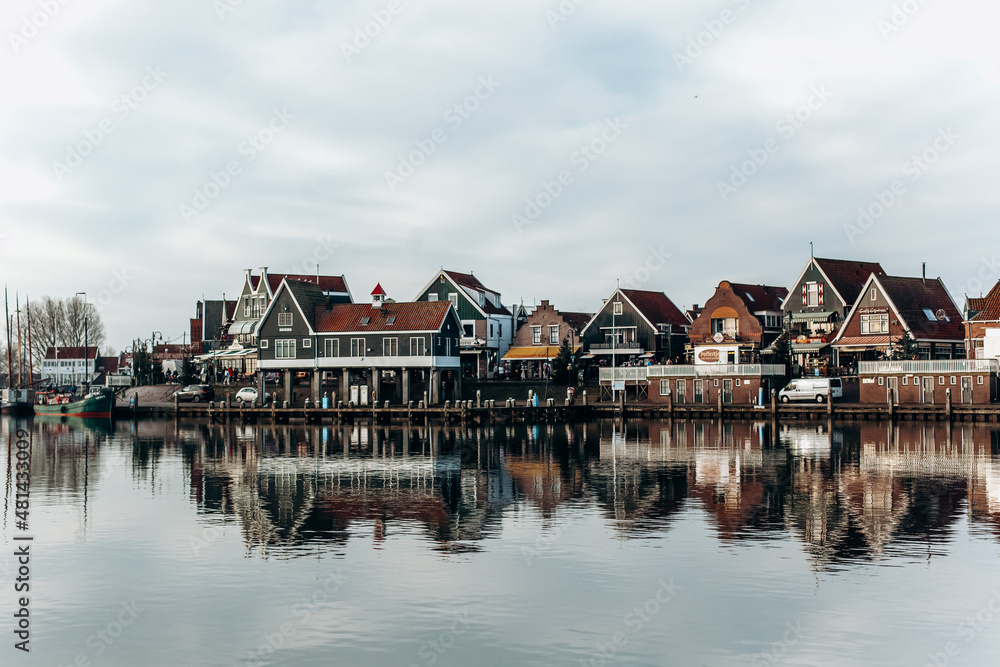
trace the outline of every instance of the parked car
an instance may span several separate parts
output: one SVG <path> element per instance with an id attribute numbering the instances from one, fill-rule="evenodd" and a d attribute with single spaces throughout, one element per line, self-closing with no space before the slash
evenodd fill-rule
<path id="1" fill-rule="evenodd" d="M 281 374 L 277 372 L 269 372 L 264 375 L 264 381 L 270 383 L 278 383 L 281 379 Z"/>
<path id="2" fill-rule="evenodd" d="M 188 385 L 174 393 L 178 400 L 198 402 L 214 400 L 215 396 L 214 389 L 209 385 L 203 383 L 198 385 Z"/>
<path id="3" fill-rule="evenodd" d="M 253 387 L 244 387 L 239 390 L 235 396 L 236 403 L 257 403 L 259 394 L 257 389 Z M 271 395 L 265 391 L 264 398 L 264 404 L 267 404 L 271 399 Z"/>
<path id="4" fill-rule="evenodd" d="M 812 377 L 814 378 L 800 378 L 792 381 L 778 392 L 779 401 L 786 403 L 790 401 L 800 400 L 813 401 L 821 403 L 826 401 L 828 394 L 834 399 L 842 398 L 843 394 L 842 380 L 837 378 Z"/>

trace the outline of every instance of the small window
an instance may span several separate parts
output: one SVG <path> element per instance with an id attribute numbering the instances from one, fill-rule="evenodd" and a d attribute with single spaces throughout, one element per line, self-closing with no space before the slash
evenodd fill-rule
<path id="1" fill-rule="evenodd" d="M 263 350 L 268 348 L 268 339 L 261 339 L 260 342 L 260 346 Z"/>
<path id="2" fill-rule="evenodd" d="M 434 302 L 438 301 L 438 294 L 434 293 L 430 293 L 429 295 L 428 293 L 428 301 L 430 302 Z"/>
<path id="3" fill-rule="evenodd" d="M 872 301 L 876 301 L 877 297 L 876 288 L 873 287 L 870 292 L 870 300 Z"/>
<path id="4" fill-rule="evenodd" d="M 305 348 L 311 348 L 311 339 L 307 338 L 306 339 L 302 339 L 302 347 Z"/>
<path id="5" fill-rule="evenodd" d="M 951 385 L 955 385 L 957 384 L 957 380 L 956 376 L 951 376 L 950 379 L 950 383 Z"/>
<path id="6" fill-rule="evenodd" d="M 389 325 L 393 325 L 396 321 L 396 316 L 392 315 L 387 318 L 386 324 Z"/>
<path id="7" fill-rule="evenodd" d="M 623 305 L 621 301 L 616 301 L 613 305 L 613 315 L 623 315 Z"/>
<path id="8" fill-rule="evenodd" d="M 978 376 L 977 379 L 977 384 L 979 385 L 983 385 L 984 383 L 984 377 L 982 376 Z"/>
<path id="9" fill-rule="evenodd" d="M 902 384 L 903 386 L 907 386 L 908 384 L 908 376 L 903 376 L 902 380 Z"/>
<path id="10" fill-rule="evenodd" d="M 939 376 L 938 380 L 938 384 L 942 386 L 945 384 L 945 380 L 944 376 Z"/>
<path id="11" fill-rule="evenodd" d="M 878 380 L 878 384 L 879 386 L 883 386 L 884 384 L 884 379 L 883 377 L 879 377 Z"/>
<path id="12" fill-rule="evenodd" d="M 660 380 L 660 396 L 666 396 L 670 394 L 669 380 Z"/>
<path id="13" fill-rule="evenodd" d="M 719 381 L 718 379 L 714 379 L 713 381 L 713 385 L 714 387 L 718 387 L 719 385 Z"/>
<path id="14" fill-rule="evenodd" d="M 360 323 L 363 327 L 369 324 L 371 320 L 371 318 L 366 316 L 362 318 Z"/>
<path id="15" fill-rule="evenodd" d="M 278 314 L 278 327 L 289 327 L 293 326 L 293 317 L 292 313 L 288 312 L 283 312 Z"/>
<path id="16" fill-rule="evenodd" d="M 458 304 L 458 294 L 456 293 L 449 293 L 448 295 L 448 299 L 453 305 L 457 310 Z"/>
<path id="17" fill-rule="evenodd" d="M 741 387 L 741 379 L 737 378 L 735 381 L 735 386 L 739 387 L 740 385 Z"/>

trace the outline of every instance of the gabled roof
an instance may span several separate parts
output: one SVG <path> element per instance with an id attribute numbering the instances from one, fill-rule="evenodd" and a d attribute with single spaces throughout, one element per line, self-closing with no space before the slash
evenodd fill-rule
<path id="1" fill-rule="evenodd" d="M 863 300 L 862 296 L 868 291 L 869 284 L 875 284 L 888 300 L 891 309 L 900 319 L 901 323 L 915 340 L 948 341 L 960 341 L 964 339 L 964 329 L 961 315 L 940 278 L 930 279 L 911 277 L 888 276 L 871 274 L 865 284 L 834 341 L 835 345 L 844 346 L 847 339 L 842 337 Z M 872 344 L 880 344 L 870 336 L 864 338 Z M 938 319 L 939 310 L 944 317 Z"/>
<path id="2" fill-rule="evenodd" d="M 886 275 L 884 270 L 878 262 L 872 262 L 812 257 L 793 284 L 797 288 L 801 283 L 810 265 L 815 264 L 844 303 L 849 306 L 856 301 L 870 275 Z M 786 298 L 783 308 L 789 305 Z"/>
<path id="3" fill-rule="evenodd" d="M 416 302 L 389 302 L 380 307 L 374 307 L 370 304 L 335 304 L 329 311 L 318 305 L 315 311 L 316 331 L 320 333 L 358 333 L 404 331 L 417 331 L 436 332 L 440 330 L 452 306 L 450 301 L 420 301 Z M 369 324 L 362 324 L 363 318 L 369 318 Z M 388 323 L 389 318 L 395 318 L 392 325 Z"/>
<path id="4" fill-rule="evenodd" d="M 484 315 L 513 315 L 505 306 L 496 306 L 489 298 L 485 299 L 484 304 L 480 305 L 473 293 L 478 292 L 483 292 L 488 295 L 499 297 L 500 293 L 485 287 L 474 275 L 442 269 L 418 294 L 418 296 L 426 292 L 440 276 L 444 275 L 456 286 L 463 289 L 470 302 Z"/>
<path id="5" fill-rule="evenodd" d="M 683 332 L 683 327 L 689 326 L 690 322 L 669 298 L 662 292 L 642 290 L 622 289 L 620 291 L 647 320 L 655 328 L 662 323 L 669 323 Z"/>
<path id="6" fill-rule="evenodd" d="M 982 322 L 983 321 L 991 322 L 1000 321 L 1000 281 L 998 281 L 986 296 L 973 299 L 969 299 L 969 308 L 973 310 L 972 301 L 978 301 L 978 312 L 970 321 Z"/>
<path id="7" fill-rule="evenodd" d="M 751 313 L 762 311 L 781 311 L 783 303 L 788 294 L 788 290 L 783 287 L 734 283 L 730 284 L 734 294 L 742 299 Z"/>
<path id="8" fill-rule="evenodd" d="M 303 282 L 318 285 L 323 292 L 345 293 L 349 294 L 345 276 L 335 276 L 291 274 L 272 273 L 267 272 L 267 283 L 271 294 L 275 294 L 282 281 L 286 279 L 292 282 Z M 251 286 L 256 291 L 260 282 L 260 276 L 251 276 Z"/>
<path id="9" fill-rule="evenodd" d="M 58 358 L 56 354 L 57 350 L 53 347 L 48 347 L 45 358 L 49 360 L 57 359 L 97 359 L 99 350 L 97 346 L 90 346 L 88 347 L 81 346 L 77 347 L 58 347 Z"/>
<path id="10" fill-rule="evenodd" d="M 594 315 L 590 313 L 574 312 L 560 311 L 563 320 L 580 332 L 583 328 Z"/>

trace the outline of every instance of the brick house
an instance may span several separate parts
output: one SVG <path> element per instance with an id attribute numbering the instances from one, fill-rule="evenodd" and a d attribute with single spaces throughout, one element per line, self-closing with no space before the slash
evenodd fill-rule
<path id="1" fill-rule="evenodd" d="M 874 361 L 890 358 L 894 344 L 908 333 L 915 341 L 917 358 L 925 360 L 965 358 L 965 334 L 961 315 L 941 279 L 872 275 L 868 278 L 853 307 L 833 342 L 835 362 L 839 366 L 852 366 L 861 361 Z"/>
<path id="2" fill-rule="evenodd" d="M 950 360 L 893 360 L 859 362 L 860 402 L 887 404 L 894 395 L 896 403 L 925 404 L 946 404 L 949 394 L 953 404 L 989 404 L 997 399 L 997 374 L 1000 364 L 996 359 L 954 359 Z"/>
<path id="3" fill-rule="evenodd" d="M 542 378 L 546 364 L 556 357 L 563 340 L 567 340 L 573 354 L 579 354 L 583 341 L 581 331 L 593 315 L 588 313 L 560 311 L 555 308 L 546 300 L 542 300 L 518 329 L 511 346 L 503 358 L 511 372 L 522 378 Z"/>
<path id="4" fill-rule="evenodd" d="M 971 298 L 967 299 L 966 319 L 964 323 L 967 355 L 968 359 L 995 359 L 1000 358 L 1000 280 L 985 297 Z"/>
<path id="5" fill-rule="evenodd" d="M 779 337 L 782 331 L 782 305 L 788 294 L 788 290 L 782 287 L 733 283 L 723 280 L 690 327 L 689 335 L 694 364 L 733 364 L 754 363 L 759 361 L 761 351 Z"/>

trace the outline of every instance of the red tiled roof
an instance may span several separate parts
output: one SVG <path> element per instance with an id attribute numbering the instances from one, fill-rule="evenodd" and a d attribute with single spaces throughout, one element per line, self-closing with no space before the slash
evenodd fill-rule
<path id="1" fill-rule="evenodd" d="M 663 292 L 642 290 L 620 289 L 621 293 L 628 298 L 643 315 L 655 326 L 665 322 L 673 325 L 683 332 L 682 327 L 691 324 L 676 306 Z"/>
<path id="2" fill-rule="evenodd" d="M 97 346 L 90 346 L 86 348 L 83 345 L 78 347 L 58 347 L 58 358 L 56 354 L 56 348 L 50 347 L 47 349 L 45 359 L 79 359 L 90 358 L 97 359 L 99 350 Z"/>
<path id="3" fill-rule="evenodd" d="M 878 262 L 867 262 L 822 258 L 816 257 L 815 261 L 820 267 L 849 306 L 855 302 L 861 290 L 872 273 L 881 276 L 887 275 Z"/>
<path id="4" fill-rule="evenodd" d="M 381 308 L 374 307 L 370 304 L 336 304 L 328 311 L 322 306 L 316 306 L 316 320 L 315 331 L 320 332 L 379 332 L 402 331 L 438 331 L 451 305 L 450 301 L 439 301 L 435 302 L 422 301 L 418 302 L 397 302 L 387 303 Z M 362 325 L 362 318 L 370 318 L 368 325 Z M 395 316 L 394 324 L 388 324 L 388 319 Z"/>
<path id="5" fill-rule="evenodd" d="M 101 363 L 106 373 L 117 373 L 119 369 L 119 357 L 101 357 Z"/>
<path id="6" fill-rule="evenodd" d="M 978 308 L 978 314 L 973 317 L 971 321 L 996 321 L 1000 320 L 1000 280 L 985 297 L 976 298 L 976 300 L 981 302 Z M 972 303 L 973 299 L 970 299 L 970 310 L 972 307 Z"/>
<path id="7" fill-rule="evenodd" d="M 781 311 L 783 303 L 788 294 L 788 290 L 784 287 L 731 283 L 730 284 L 734 293 L 742 299 L 751 313 L 762 310 Z"/>
<path id="8" fill-rule="evenodd" d="M 963 318 L 940 279 L 924 279 L 916 277 L 878 276 L 878 280 L 885 292 L 910 330 L 913 338 L 917 340 L 964 340 Z M 942 310 L 947 319 L 930 319 L 923 309 L 928 309 L 933 315 Z"/>
<path id="9" fill-rule="evenodd" d="M 573 312 L 566 312 L 560 311 L 563 320 L 579 331 L 588 323 L 593 316 L 591 313 Z"/>

